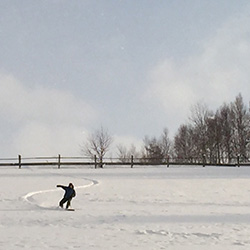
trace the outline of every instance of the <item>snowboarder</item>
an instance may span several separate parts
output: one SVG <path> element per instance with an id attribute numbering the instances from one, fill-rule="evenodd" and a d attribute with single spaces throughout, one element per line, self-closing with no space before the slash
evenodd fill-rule
<path id="1" fill-rule="evenodd" d="M 66 207 L 67 210 L 71 204 L 71 202 L 72 198 L 76 196 L 76 193 L 74 189 L 74 185 L 71 183 L 70 182 L 68 186 L 58 185 L 56 186 L 59 187 L 65 190 L 65 192 L 64 196 L 60 202 L 59 201 L 59 205 L 62 209 L 63 208 L 63 204 L 67 202 Z"/>

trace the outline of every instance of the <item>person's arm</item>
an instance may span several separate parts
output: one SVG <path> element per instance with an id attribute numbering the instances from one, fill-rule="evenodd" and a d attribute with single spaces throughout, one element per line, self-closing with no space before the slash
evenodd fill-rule
<path id="1" fill-rule="evenodd" d="M 65 186 L 61 185 L 57 185 L 56 187 L 59 187 L 65 189 Z"/>

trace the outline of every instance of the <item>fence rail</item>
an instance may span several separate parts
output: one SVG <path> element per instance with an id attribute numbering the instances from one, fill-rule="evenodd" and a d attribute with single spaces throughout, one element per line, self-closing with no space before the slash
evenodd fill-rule
<path id="1" fill-rule="evenodd" d="M 107 166 L 112 165 L 117 166 L 121 165 L 128 166 L 132 168 L 135 166 L 152 165 L 164 165 L 168 167 L 178 165 L 199 165 L 204 167 L 212 165 L 221 166 L 228 166 L 235 167 L 246 166 L 250 166 L 250 162 L 241 162 L 239 157 L 234 159 L 233 163 L 220 163 L 218 164 L 206 162 L 205 157 L 202 161 L 198 161 L 190 162 L 189 160 L 181 159 L 171 159 L 169 158 L 165 159 L 139 158 L 135 158 L 133 155 L 129 158 L 119 159 L 121 158 L 105 158 L 100 162 L 95 155 L 93 158 L 85 157 L 64 157 L 59 154 L 58 156 L 46 157 L 23 157 L 19 155 L 15 158 L 0 158 L 0 166 L 15 166 L 21 168 L 24 166 L 57 166 L 57 168 L 61 168 L 63 166 L 92 166 L 95 168 Z"/>

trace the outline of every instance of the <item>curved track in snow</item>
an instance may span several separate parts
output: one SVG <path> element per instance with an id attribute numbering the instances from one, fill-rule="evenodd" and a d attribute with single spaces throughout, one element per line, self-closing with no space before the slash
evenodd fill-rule
<path id="1" fill-rule="evenodd" d="M 37 195 L 42 194 L 53 192 L 58 192 L 58 189 L 51 189 L 47 190 L 42 190 L 38 191 L 30 192 L 23 196 L 21 198 L 28 203 L 29 203 L 38 207 L 45 209 L 54 209 L 58 207 L 48 207 L 42 206 L 34 202 L 33 196 Z M 100 183 L 96 180 L 86 178 L 82 178 L 85 180 L 90 181 L 90 183 L 85 185 L 75 187 L 76 190 L 81 189 L 87 188 L 92 186 L 97 185 Z"/>

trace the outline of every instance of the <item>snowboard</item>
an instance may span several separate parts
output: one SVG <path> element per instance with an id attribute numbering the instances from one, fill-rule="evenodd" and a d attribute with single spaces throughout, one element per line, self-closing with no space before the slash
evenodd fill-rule
<path id="1" fill-rule="evenodd" d="M 68 211 L 75 211 L 75 209 L 71 208 L 69 208 L 64 210 Z"/>

